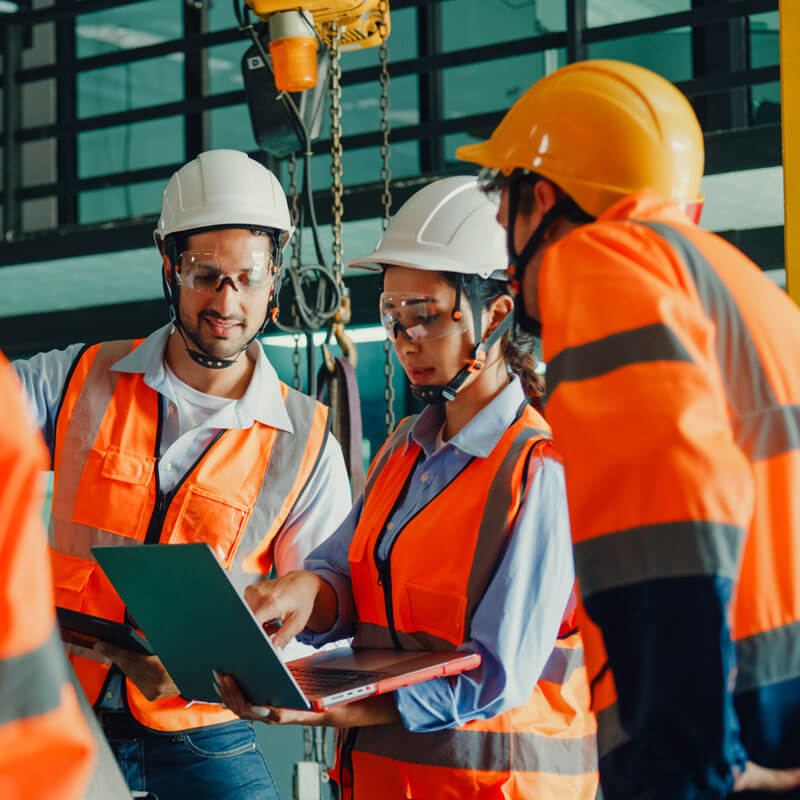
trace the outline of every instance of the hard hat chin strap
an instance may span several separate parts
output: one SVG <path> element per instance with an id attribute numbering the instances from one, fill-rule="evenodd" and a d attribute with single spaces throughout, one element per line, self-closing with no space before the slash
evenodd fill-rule
<path id="1" fill-rule="evenodd" d="M 474 326 L 474 339 L 477 343 L 473 350 L 470 362 L 457 373 L 446 385 L 435 385 L 411 384 L 410 388 L 414 396 L 421 401 L 429 405 L 440 405 L 448 401 L 454 400 L 458 392 L 468 378 L 470 374 L 481 371 L 486 363 L 487 353 L 511 326 L 514 318 L 514 312 L 510 311 L 486 339 L 482 341 L 482 308 L 480 299 L 467 292 L 472 310 Z M 461 290 L 459 284 L 457 291 Z"/>
<path id="2" fill-rule="evenodd" d="M 507 247 L 509 259 L 508 275 L 515 297 L 515 307 L 514 312 L 516 323 L 522 331 L 540 338 L 542 329 L 541 322 L 526 312 L 522 291 L 523 279 L 529 261 L 540 247 L 546 231 L 558 218 L 566 215 L 575 205 L 573 200 L 567 196 L 560 198 L 545 214 L 523 248 L 521 253 L 517 254 L 514 241 L 514 233 L 519 203 L 520 184 L 519 180 L 512 180 L 508 188 L 508 210 Z"/>

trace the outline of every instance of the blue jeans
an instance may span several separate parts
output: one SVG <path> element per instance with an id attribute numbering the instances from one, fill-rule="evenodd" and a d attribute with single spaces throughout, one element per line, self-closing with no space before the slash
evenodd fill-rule
<path id="1" fill-rule="evenodd" d="M 131 791 L 148 791 L 160 800 L 280 800 L 272 777 L 256 744 L 254 731 L 250 723 L 236 721 L 230 723 L 173 735 L 161 735 L 149 733 L 144 729 L 141 737 L 118 739 L 109 737 L 109 743 Z"/>

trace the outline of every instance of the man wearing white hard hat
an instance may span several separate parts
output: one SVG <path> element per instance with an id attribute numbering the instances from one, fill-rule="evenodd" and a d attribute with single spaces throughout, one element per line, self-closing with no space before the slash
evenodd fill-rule
<path id="1" fill-rule="evenodd" d="M 349 509 L 349 489 L 341 448 L 327 432 L 327 408 L 280 382 L 256 338 L 276 312 L 282 251 L 292 232 L 286 198 L 274 174 L 242 152 L 217 149 L 200 155 L 173 174 L 164 190 L 162 213 L 155 234 L 171 321 L 144 340 L 78 344 L 15 364 L 53 457 L 54 487 L 50 535 L 57 605 L 120 622 L 125 619 L 125 608 L 90 553 L 93 545 L 208 542 L 240 591 L 275 568 L 279 576 L 302 566 L 304 556 L 334 529 Z M 157 657 L 140 656 L 99 642 L 92 651 L 71 654 L 72 664 L 103 725 L 131 789 L 149 791 L 163 800 L 186 797 L 233 800 L 278 798 L 272 778 L 256 746 L 252 728 L 219 705 L 186 703 Z"/>

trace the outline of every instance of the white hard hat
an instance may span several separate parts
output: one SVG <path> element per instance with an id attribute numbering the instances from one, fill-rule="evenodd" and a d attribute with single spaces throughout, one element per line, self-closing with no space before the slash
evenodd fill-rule
<path id="1" fill-rule="evenodd" d="M 363 258 L 351 260 L 347 266 L 368 269 L 380 269 L 383 265 L 401 266 L 424 270 L 476 274 L 483 278 L 495 277 L 504 278 L 508 263 L 505 231 L 496 219 L 497 204 L 480 190 L 476 177 L 458 176 L 438 180 L 424 187 L 407 200 L 392 219 L 373 253 Z"/>
<path id="2" fill-rule="evenodd" d="M 285 194 L 276 176 L 268 169 L 242 151 L 218 149 L 205 152 L 183 166 L 172 175 L 163 193 L 162 210 L 157 229 L 154 233 L 157 243 L 171 233 L 224 225 L 274 228 L 284 232 L 281 244 L 285 247 L 293 230 Z"/>

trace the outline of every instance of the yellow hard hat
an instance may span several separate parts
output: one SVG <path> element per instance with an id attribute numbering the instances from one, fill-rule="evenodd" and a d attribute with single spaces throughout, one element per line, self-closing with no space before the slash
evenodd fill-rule
<path id="1" fill-rule="evenodd" d="M 597 217 L 620 198 L 642 188 L 652 188 L 686 206 L 691 215 L 691 205 L 703 205 L 699 188 L 703 172 L 704 150 L 702 130 L 686 97 L 671 83 L 648 69 L 615 60 L 588 60 L 568 65 L 537 81 L 510 109 L 487 141 L 457 148 L 457 158 L 510 174 L 515 168 L 532 171 L 556 183 L 586 212 Z"/>

